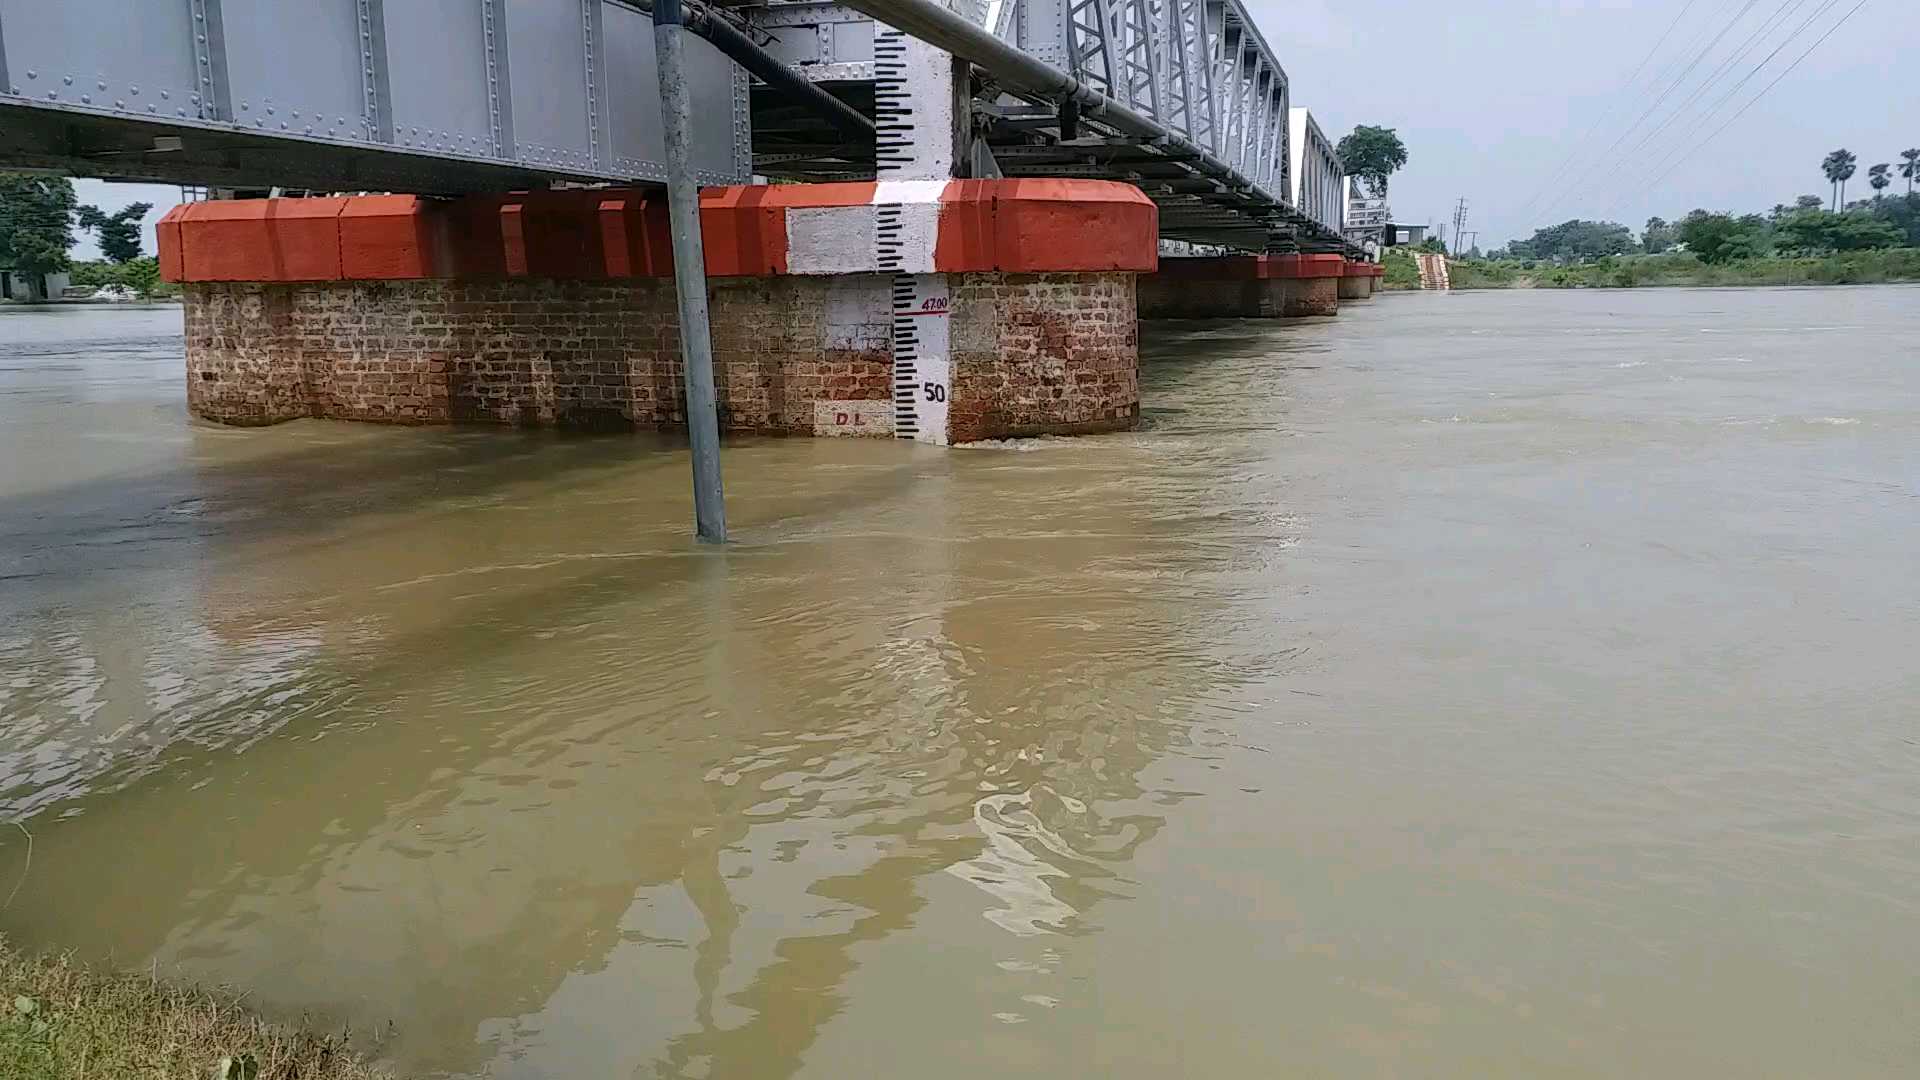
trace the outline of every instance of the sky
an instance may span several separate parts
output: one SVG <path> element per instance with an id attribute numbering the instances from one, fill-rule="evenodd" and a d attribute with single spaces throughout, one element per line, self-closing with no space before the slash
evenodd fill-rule
<path id="1" fill-rule="evenodd" d="M 1450 222 L 1457 198 L 1468 200 L 1468 228 L 1486 248 L 1572 217 L 1621 221 L 1638 231 L 1651 215 L 1674 219 L 1697 207 L 1759 213 L 1803 193 L 1830 194 L 1819 163 L 1830 150 L 1845 146 L 1860 157 L 1848 197 L 1866 196 L 1866 167 L 1920 144 L 1920 5 L 1910 0 L 1872 0 L 1841 24 L 1853 0 L 1243 0 L 1289 75 L 1293 104 L 1307 106 L 1333 140 L 1362 123 L 1393 127 L 1407 146 L 1410 164 L 1392 180 L 1391 203 L 1400 222 Z M 177 188 L 77 181 L 80 199 L 111 211 L 134 201 L 152 201 L 145 243 L 153 251 L 152 225 L 179 197 Z M 1706 146 L 1697 146 L 1835 23 L 1840 28 L 1795 70 Z M 1788 45 L 1713 114 L 1710 109 L 1782 41 Z M 75 257 L 94 258 L 92 240 L 84 236 Z M 1826 11 L 1789 41 L 1808 14 Z"/>
<path id="2" fill-rule="evenodd" d="M 1920 5 L 1910 0 L 1871 0 L 1749 111 L 1702 148 L 1698 145 L 1858 1 L 1839 0 L 1737 93 L 1714 119 L 1705 119 L 1711 107 L 1825 0 L 1692 0 L 1625 0 L 1242 0 L 1289 74 L 1293 105 L 1307 107 L 1335 141 L 1361 123 L 1395 128 L 1408 149 L 1409 163 L 1391 182 L 1390 203 L 1399 222 L 1450 222 L 1457 198 L 1468 200 L 1468 228 L 1486 248 L 1573 217 L 1621 221 L 1638 232 L 1651 215 L 1673 220 L 1696 208 L 1761 213 L 1802 193 L 1831 195 L 1819 163 L 1833 148 L 1851 148 L 1860 160 L 1846 197 L 1867 197 L 1866 168 L 1920 144 Z M 1686 65 L 1730 22 L 1734 26 L 1690 73 Z M 1770 19 L 1752 51 L 1711 78 Z M 1637 77 L 1630 78 L 1670 25 L 1674 31 Z M 1629 155 L 1671 115 L 1673 123 Z M 1662 163 L 1671 155 L 1678 164 L 1661 180 Z"/>

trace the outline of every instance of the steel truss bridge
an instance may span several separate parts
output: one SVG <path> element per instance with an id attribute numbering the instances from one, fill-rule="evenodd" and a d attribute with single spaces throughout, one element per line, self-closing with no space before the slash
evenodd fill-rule
<path id="1" fill-rule="evenodd" d="M 876 16 L 971 61 L 968 129 L 976 175 L 1093 177 L 1126 181 L 1141 187 L 1160 206 L 1162 236 L 1252 250 L 1345 251 L 1339 206 L 1299 207 L 1291 195 L 1290 84 L 1284 68 L 1238 0 L 957 0 L 948 19 L 929 13 L 914 19 L 897 0 L 772 0 L 740 9 L 753 26 L 768 35 L 770 52 L 850 101 L 867 107 L 876 77 L 872 52 Z M 871 174 L 869 160 L 829 134 L 821 122 L 781 101 L 755 99 L 755 167 L 764 173 L 803 179 L 843 179 Z M 1321 139 L 1298 160 L 1323 191 L 1342 174 L 1330 147 Z"/>
<path id="2" fill-rule="evenodd" d="M 569 183 L 660 182 L 666 177 L 648 0 L 0 0 L 0 164 L 90 176 L 216 186 L 460 193 Z M 878 125 L 880 142 L 953 139 L 960 172 L 975 177 L 1102 177 L 1136 184 L 1160 205 L 1162 237 L 1253 251 L 1355 251 L 1342 239 L 1339 200 L 1295 199 L 1294 190 L 1321 191 L 1340 168 L 1323 138 L 1292 152 L 1291 85 L 1279 59 L 1237 0 L 720 0 L 705 16 L 802 79 L 751 79 L 727 54 L 697 41 L 689 51 L 691 88 L 701 118 L 693 157 L 701 182 L 748 183 L 753 173 L 802 180 L 873 178 L 877 141 L 821 105 L 821 89 Z M 948 131 L 904 123 L 874 50 L 879 20 L 956 56 Z"/>

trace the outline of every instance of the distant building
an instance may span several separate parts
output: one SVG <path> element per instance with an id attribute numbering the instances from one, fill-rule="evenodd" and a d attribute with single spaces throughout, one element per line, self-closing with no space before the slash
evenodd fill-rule
<path id="1" fill-rule="evenodd" d="M 1342 179 L 1344 234 L 1347 240 L 1365 250 L 1371 258 L 1378 258 L 1379 249 L 1384 245 L 1384 231 L 1391 218 L 1391 211 L 1385 198 L 1364 195 L 1359 177 L 1348 175 Z"/>
<path id="2" fill-rule="evenodd" d="M 1431 225 L 1424 224 L 1389 223 L 1383 230 L 1383 245 L 1388 246 L 1418 244 L 1425 240 Z"/>
<path id="3" fill-rule="evenodd" d="M 30 275 L 8 268 L 0 268 L 0 299 L 32 303 L 41 303 L 63 295 L 70 284 L 69 274 L 65 271 L 40 275 Z"/>

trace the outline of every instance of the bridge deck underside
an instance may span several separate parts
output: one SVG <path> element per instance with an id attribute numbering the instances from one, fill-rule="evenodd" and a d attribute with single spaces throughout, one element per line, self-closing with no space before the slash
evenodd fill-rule
<path id="1" fill-rule="evenodd" d="M 39 168 L 107 179 L 246 189 L 279 187 L 323 191 L 389 191 L 454 194 L 531 189 L 557 181 L 594 182 L 606 179 L 580 171 L 407 153 L 385 145 L 321 146 L 289 138 L 234 131 L 211 132 L 201 127 L 0 104 L 0 157 L 10 168 Z"/>

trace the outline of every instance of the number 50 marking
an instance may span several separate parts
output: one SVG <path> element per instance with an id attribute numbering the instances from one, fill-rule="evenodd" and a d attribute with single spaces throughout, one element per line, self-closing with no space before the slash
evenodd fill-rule
<path id="1" fill-rule="evenodd" d="M 940 384 L 932 382 L 927 382 L 922 385 L 926 402 L 944 402 L 947 398 L 946 388 Z"/>

